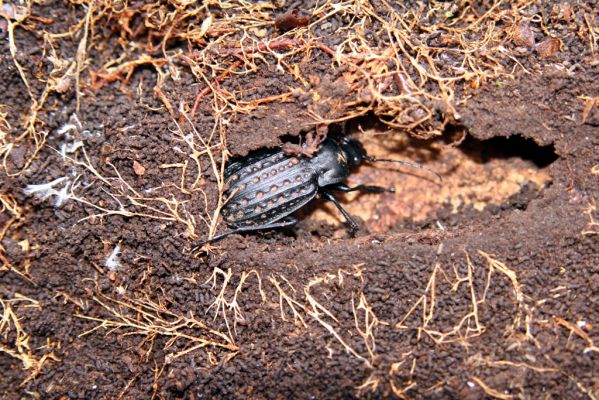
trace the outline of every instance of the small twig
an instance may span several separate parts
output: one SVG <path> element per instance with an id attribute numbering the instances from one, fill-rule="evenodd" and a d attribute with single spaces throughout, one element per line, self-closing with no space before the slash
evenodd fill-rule
<path id="1" fill-rule="evenodd" d="M 212 85 L 220 83 L 233 71 L 241 65 L 244 61 L 238 60 L 232 64 L 224 71 L 217 77 L 212 80 Z M 209 85 L 201 91 L 197 95 L 190 113 L 191 118 L 194 118 L 198 107 L 199 107 L 201 101 L 211 90 L 211 86 Z"/>

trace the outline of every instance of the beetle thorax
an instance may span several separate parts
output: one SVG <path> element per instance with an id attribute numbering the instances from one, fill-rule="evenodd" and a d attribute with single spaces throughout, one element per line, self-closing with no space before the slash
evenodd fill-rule
<path id="1" fill-rule="evenodd" d="M 337 144 L 330 141 L 326 141 L 321 148 L 317 155 L 310 160 L 310 163 L 316 172 L 318 177 L 318 183 L 320 187 L 339 183 L 346 179 L 354 168 L 361 162 L 361 157 L 359 151 L 348 143 Z M 356 156 L 360 157 L 356 165 Z"/>

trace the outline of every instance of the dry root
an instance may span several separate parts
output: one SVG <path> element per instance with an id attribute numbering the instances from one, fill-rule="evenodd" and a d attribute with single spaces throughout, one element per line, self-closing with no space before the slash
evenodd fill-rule
<path id="1" fill-rule="evenodd" d="M 311 321 L 331 335 L 337 345 L 327 344 L 331 358 L 336 353 L 335 347 L 340 346 L 342 350 L 364 363 L 372 372 L 369 378 L 357 388 L 359 392 L 376 391 L 384 384 L 399 398 L 408 398 L 407 392 L 417 386 L 415 371 L 417 366 L 413 351 L 404 352 L 403 357 L 385 370 L 378 360 L 376 341 L 376 327 L 390 324 L 376 317 L 364 291 L 352 289 L 347 310 L 334 313 L 319 298 L 321 294 L 344 290 L 349 280 L 363 283 L 362 265 L 356 265 L 350 271 L 341 269 L 336 273 L 313 278 L 299 292 L 283 275 L 269 277 L 276 291 L 282 321 L 293 321 L 295 325 L 304 329 L 312 329 Z M 533 340 L 530 330 L 530 313 L 515 273 L 504 264 L 485 252 L 479 252 L 487 262 L 485 279 L 475 278 L 475 266 L 466 253 L 466 272 L 462 275 L 454 265 L 453 272 L 455 278 L 451 279 L 440 264 L 435 265 L 424 294 L 411 305 L 403 318 L 395 324 L 395 329 L 416 329 L 420 343 L 424 335 L 438 345 L 457 343 L 465 345 L 475 338 L 484 334 L 485 327 L 478 314 L 488 299 L 490 287 L 495 280 L 494 275 L 499 274 L 511 283 L 517 307 L 512 325 L 504 328 L 519 340 Z M 439 302 L 445 302 L 448 295 L 456 297 L 457 304 L 461 304 L 460 299 L 467 294 L 470 306 L 462 316 L 457 316 L 455 326 L 447 330 L 435 328 L 437 318 L 441 315 L 446 316 Z M 400 370 L 405 377 L 407 368 L 409 379 L 398 381 L 396 377 Z M 343 315 L 353 315 L 353 321 L 344 320 Z M 525 333 L 522 337 L 519 332 L 523 327 Z M 414 318 L 419 310 L 420 318 Z M 442 294 L 440 301 L 439 294 L 440 289 Z"/>
<path id="2" fill-rule="evenodd" d="M 214 290 L 218 285 L 218 275 L 222 276 L 223 281 L 214 302 L 206 309 L 206 314 L 212 309 L 214 309 L 214 319 L 216 319 L 221 312 L 230 337 L 233 338 L 233 335 L 229 321 L 229 313 L 232 313 L 234 332 L 237 333 L 237 323 L 245 323 L 245 319 L 244 314 L 240 307 L 238 302 L 239 298 L 247 279 L 253 274 L 257 280 L 259 292 L 264 302 L 266 298 L 266 296 L 262 289 L 262 283 L 260 275 L 255 269 L 248 272 L 243 271 L 238 283 L 230 300 L 226 299 L 228 289 L 233 275 L 231 269 L 226 272 L 216 267 L 205 284 L 211 282 Z"/>
<path id="3" fill-rule="evenodd" d="M 486 272 L 481 275 L 480 267 L 473 263 L 469 254 L 465 254 L 466 261 L 465 272 L 461 272 L 457 265 L 452 266 L 452 273 L 448 273 L 439 262 L 435 265 L 422 295 L 409 306 L 406 314 L 395 325 L 395 329 L 404 330 L 416 330 L 418 342 L 415 348 L 404 350 L 400 359 L 388 366 L 377 363 L 376 353 L 374 353 L 374 368 L 367 380 L 357 388 L 359 392 L 371 392 L 380 391 L 383 386 L 388 388 L 397 398 L 410 398 L 409 391 L 418 387 L 417 358 L 413 355 L 422 351 L 420 347 L 425 345 L 427 338 L 431 340 L 435 347 L 455 343 L 467 347 L 472 340 L 485 334 L 485 325 L 480 316 L 481 310 L 489 299 L 491 286 L 497 281 L 496 275 L 508 280 L 511 285 L 516 307 L 512 324 L 504 328 L 514 340 L 535 342 L 530 332 L 531 312 L 524 296 L 515 272 L 489 254 L 479 251 L 486 263 Z M 490 396 L 500 393 L 488 386 L 478 376 L 471 379 L 477 384 Z M 439 318 L 445 321 L 453 319 L 457 322 L 452 328 L 441 330 L 435 327 Z M 517 365 L 509 360 L 493 361 L 486 359 L 481 365 Z M 429 393 L 446 383 L 442 381 L 429 388 L 420 388 L 422 392 Z M 555 369 L 526 365 L 540 372 L 555 372 Z M 447 301 L 451 297 L 452 311 L 449 315 L 443 306 Z M 463 311 L 457 311 L 463 308 L 465 297 L 470 305 Z M 524 336 L 519 332 L 524 330 Z"/>
<path id="4" fill-rule="evenodd" d="M 60 361 L 53 351 L 54 344 L 48 340 L 47 345 L 42 348 L 32 349 L 29 340 L 30 337 L 21 324 L 20 319 L 17 313 L 19 307 L 34 308 L 41 312 L 41 307 L 38 302 L 17 293 L 13 299 L 4 299 L 0 298 L 0 305 L 2 308 L 2 317 L 0 321 L 0 352 L 4 353 L 13 358 L 19 360 L 22 364 L 22 369 L 28 372 L 28 376 L 21 384 L 21 386 L 34 379 L 41 373 L 43 367 L 47 362 L 54 361 Z"/>
<path id="5" fill-rule="evenodd" d="M 144 350 L 145 358 L 149 358 L 153 350 L 155 341 L 159 338 L 167 339 L 163 350 L 174 349 L 166 355 L 166 363 L 170 362 L 180 357 L 200 349 L 204 350 L 208 357 L 208 361 L 213 364 L 217 363 L 217 354 L 228 353 L 229 358 L 238 351 L 232 337 L 213 329 L 192 314 L 184 315 L 171 311 L 163 304 L 152 300 L 147 297 L 139 300 L 128 298 L 120 300 L 99 293 L 94 298 L 95 302 L 100 305 L 107 315 L 106 317 L 98 317 L 87 315 L 77 314 L 78 317 L 98 323 L 95 327 L 79 335 L 84 336 L 101 329 L 105 329 L 109 333 L 116 333 L 126 336 L 136 336 L 141 337 L 138 346 L 142 349 L 146 346 Z"/>
<path id="6" fill-rule="evenodd" d="M 372 112 L 392 128 L 406 130 L 418 137 L 439 136 L 446 124 L 460 119 L 455 107 L 467 94 L 468 90 L 500 77 L 512 77 L 517 70 L 527 71 L 512 53 L 512 46 L 519 43 L 515 28 L 525 23 L 538 25 L 545 34 L 551 36 L 546 21 L 540 16 L 523 19 L 532 10 L 530 1 L 492 1 L 484 8 L 465 2 L 428 2 L 408 7 L 397 2 L 318 2 L 313 9 L 300 10 L 305 17 L 290 26 L 281 25 L 280 11 L 272 3 L 212 0 L 205 2 L 78 1 L 72 1 L 82 17 L 65 32 L 56 33 L 45 27 L 52 22 L 36 15 L 35 2 L 24 7 L 6 6 L 0 19 L 6 21 L 11 58 L 32 104 L 21 127 L 9 125 L 19 111 L 0 106 L 0 155 L 6 175 L 17 175 L 28 168 L 45 143 L 48 134 L 43 121 L 48 95 L 75 90 L 78 111 L 87 89 L 100 91 L 110 82 L 120 82 L 124 91 L 137 70 L 149 67 L 157 73 L 153 93 L 177 124 L 176 136 L 186 144 L 187 159 L 161 167 L 181 169 L 181 183 L 168 185 L 157 197 L 147 196 L 120 179 L 119 171 L 104 177 L 85 155 L 73 162 L 87 170 L 112 199 L 113 208 L 106 207 L 80 193 L 72 193 L 73 198 L 96 209 L 95 218 L 109 215 L 140 216 L 183 224 L 187 237 L 197 238 L 198 217 L 206 227 L 208 240 L 215 234 L 224 190 L 223 170 L 228 156 L 226 136 L 227 126 L 241 114 L 248 114 L 273 102 L 307 101 L 305 127 L 316 127 L 320 134 L 327 125 Z M 36 30 L 43 39 L 43 55 L 37 69 L 48 72 L 32 74 L 17 55 L 25 51 L 16 47 L 15 29 Z M 162 87 L 179 83 L 184 72 L 191 73 L 199 84 L 197 95 L 186 99 L 172 99 Z M 595 52 L 597 33 L 592 15 L 569 12 L 569 16 L 578 27 L 580 35 Z M 102 39 L 118 44 L 115 58 L 108 60 L 97 70 L 90 70 L 89 66 L 103 44 L 98 42 L 99 30 L 112 36 Z M 282 75 L 280 89 L 259 98 L 254 95 L 260 88 L 262 70 L 276 70 Z M 207 135 L 196 132 L 193 122 L 199 109 L 210 112 L 214 119 L 213 130 Z M 205 163 L 217 179 L 218 199 L 207 199 L 202 167 Z M 195 217 L 185 203 L 196 190 L 204 199 L 204 213 Z M 303 65 L 328 62 L 331 72 L 322 77 L 313 76 Z M 18 146 L 25 146 L 27 158 L 23 165 L 14 166 L 9 154 Z M 322 35 L 332 23 L 338 26 L 333 36 L 336 45 L 328 45 Z M 192 167 L 199 170 L 192 183 L 186 181 L 186 172 Z M 70 49 L 61 45 L 67 39 L 75 39 L 76 48 Z M 34 78 L 44 83 L 38 94 L 31 83 Z M 242 79 L 245 85 L 240 89 L 233 83 Z M 585 113 L 591 101 L 585 98 Z"/>
<path id="7" fill-rule="evenodd" d="M 322 304 L 322 300 L 318 300 L 320 291 L 342 290 L 348 279 L 362 279 L 362 264 L 353 266 L 350 271 L 339 269 L 336 275 L 330 274 L 312 279 L 303 287 L 303 291 L 299 291 L 281 273 L 277 276 L 271 275 L 269 280 L 276 290 L 281 319 L 288 322 L 290 315 L 296 326 L 306 329 L 310 329 L 310 319 L 318 326 L 325 329 L 343 349 L 347 353 L 363 362 L 370 369 L 375 358 L 376 342 L 374 333 L 380 322 L 374 313 L 363 292 L 359 290 L 351 295 L 346 312 L 354 317 L 349 321 L 341 320 Z M 332 343 L 326 346 L 332 358 L 336 351 Z M 354 337 L 360 338 L 357 346 Z"/>
<path id="8" fill-rule="evenodd" d="M 177 145 L 177 150 L 185 157 L 182 162 L 158 165 L 158 169 L 181 169 L 181 177 L 179 182 L 165 182 L 157 188 L 137 188 L 135 183 L 127 181 L 119 169 L 107 159 L 100 164 L 94 163 L 82 141 L 76 139 L 82 135 L 82 127 L 77 117 L 73 116 L 73 123 L 65 125 L 64 129 L 69 131 L 68 137 L 58 151 L 65 163 L 67 174 L 50 182 L 28 185 L 25 189 L 25 194 L 35 196 L 43 200 L 54 198 L 54 207 L 61 207 L 66 201 L 73 200 L 89 207 L 90 215 L 81 219 L 80 222 L 90 219 L 102 219 L 109 216 L 137 217 L 179 224 L 184 228 L 184 235 L 193 239 L 197 238 L 197 218 L 204 222 L 211 236 L 215 233 L 224 190 L 224 167 L 226 160 L 226 149 L 224 133 L 220 122 L 215 123 L 213 131 L 207 135 L 202 135 L 198 132 L 183 110 L 179 113 L 185 118 L 185 123 L 175 122 L 174 140 L 184 143 L 183 149 Z M 204 190 L 205 181 L 204 176 L 206 161 L 217 180 L 219 195 L 215 206 Z M 201 194 L 200 200 L 204 205 L 204 212 L 196 213 L 189 206 L 196 192 Z M 133 168 L 136 174 L 145 174 L 145 169 L 141 164 L 133 162 Z M 189 182 L 189 169 L 195 170 L 195 178 Z"/>
<path id="9" fill-rule="evenodd" d="M 439 135 L 446 124 L 460 119 L 454 107 L 467 95 L 468 90 L 501 77 L 512 77 L 516 71 L 528 72 L 513 54 L 513 47 L 522 43 L 516 27 L 535 23 L 549 39 L 560 41 L 551 31 L 545 16 L 533 15 L 531 1 L 492 1 L 484 8 L 465 2 L 432 2 L 408 6 L 385 0 L 374 2 L 320 2 L 312 9 L 302 9 L 302 22 L 282 29 L 279 10 L 272 3 L 212 0 L 204 2 L 139 2 L 72 0 L 83 16 L 65 32 L 56 33 L 45 27 L 52 22 L 36 15 L 31 2 L 24 7 L 5 5 L 0 20 L 6 21 L 11 58 L 32 103 L 22 126 L 2 135 L 0 153 L 6 174 L 17 175 L 27 168 L 43 146 L 47 135 L 43 121 L 47 97 L 53 93 L 64 93 L 74 86 L 79 110 L 86 88 L 101 91 L 106 84 L 119 81 L 125 88 L 138 68 L 150 66 L 156 73 L 154 94 L 174 118 L 179 112 L 162 88 L 170 80 L 177 85 L 184 70 L 192 74 L 201 87 L 193 98 L 175 100 L 189 105 L 191 119 L 198 109 L 213 110 L 231 122 L 237 114 L 246 114 L 273 102 L 294 101 L 293 96 L 305 94 L 311 101 L 305 115 L 311 119 L 307 125 L 322 126 L 372 112 L 392 128 L 404 129 L 419 137 Z M 15 39 L 15 29 L 36 30 L 44 39 L 42 63 L 49 62 L 46 73 L 33 76 L 22 63 Z M 598 34 L 594 15 L 570 8 L 559 18 L 571 20 L 577 30 L 577 37 L 596 53 Z M 255 99 L 252 83 L 264 69 L 272 69 L 290 77 L 279 92 Z M 118 55 L 96 70 L 89 70 L 90 60 L 103 43 L 96 43 L 99 29 L 111 33 Z M 331 66 L 333 86 L 324 85 L 300 66 L 325 59 Z M 12 149 L 26 143 L 31 146 L 26 163 L 15 170 L 7 161 Z M 336 46 L 324 44 L 322 35 L 332 23 L 337 27 L 333 35 Z M 58 41 L 75 38 L 76 48 L 59 51 Z M 241 77 L 250 85 L 239 90 L 229 83 Z M 38 94 L 32 88 L 31 79 L 43 81 L 44 89 Z M 344 96 L 327 93 L 332 86 L 343 88 Z"/>
<path id="10" fill-rule="evenodd" d="M 7 258 L 5 249 L 2 244 L 2 241 L 7 234 L 10 228 L 18 228 L 23 221 L 23 217 L 21 208 L 12 195 L 0 193 L 0 221 L 3 223 L 0 226 L 0 271 L 10 271 L 14 272 L 31 283 L 29 272 L 30 260 L 27 256 L 19 265 L 15 265 Z M 30 244 L 28 239 L 23 239 L 18 244 L 24 253 L 30 252 Z"/>
<path id="11" fill-rule="evenodd" d="M 597 211 L 596 202 L 593 198 L 585 210 L 583 212 L 588 217 L 588 222 L 586 228 L 582 231 L 582 235 L 584 236 L 599 235 L 599 222 L 596 216 Z"/>

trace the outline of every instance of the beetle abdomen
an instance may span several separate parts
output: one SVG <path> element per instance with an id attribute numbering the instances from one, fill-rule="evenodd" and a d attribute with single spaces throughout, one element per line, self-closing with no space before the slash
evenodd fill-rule
<path id="1" fill-rule="evenodd" d="M 317 183 L 315 179 L 315 172 L 311 166 L 300 158 L 287 156 L 280 152 L 241 166 L 236 165 L 235 171 L 230 171 L 228 183 L 229 187 L 225 194 L 227 199 L 222 211 L 223 217 L 228 225 L 234 227 L 269 224 L 285 217 L 309 202 L 317 194 Z"/>

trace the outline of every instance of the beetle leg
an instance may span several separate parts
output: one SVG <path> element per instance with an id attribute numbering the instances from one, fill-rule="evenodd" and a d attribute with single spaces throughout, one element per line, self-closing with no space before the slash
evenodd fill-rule
<path id="1" fill-rule="evenodd" d="M 392 188 L 386 188 L 378 186 L 363 185 L 359 185 L 354 187 L 350 187 L 344 184 L 337 184 L 329 189 L 342 192 L 363 191 L 374 193 L 395 192 L 395 188 L 391 187 Z"/>
<path id="2" fill-rule="evenodd" d="M 327 192 L 321 192 L 323 197 L 328 200 L 332 202 L 338 209 L 344 217 L 350 226 L 350 235 L 353 237 L 358 228 L 357 224 L 349 214 L 341 205 L 335 197 L 331 194 Z"/>
<path id="3" fill-rule="evenodd" d="M 290 216 L 284 219 L 270 224 L 249 226 L 247 227 L 240 227 L 224 233 L 215 236 L 208 240 L 202 242 L 198 245 L 193 248 L 192 252 L 196 251 L 206 244 L 215 242 L 220 240 L 232 234 L 262 230 L 278 228 L 290 226 L 297 224 L 297 218 Z"/>

